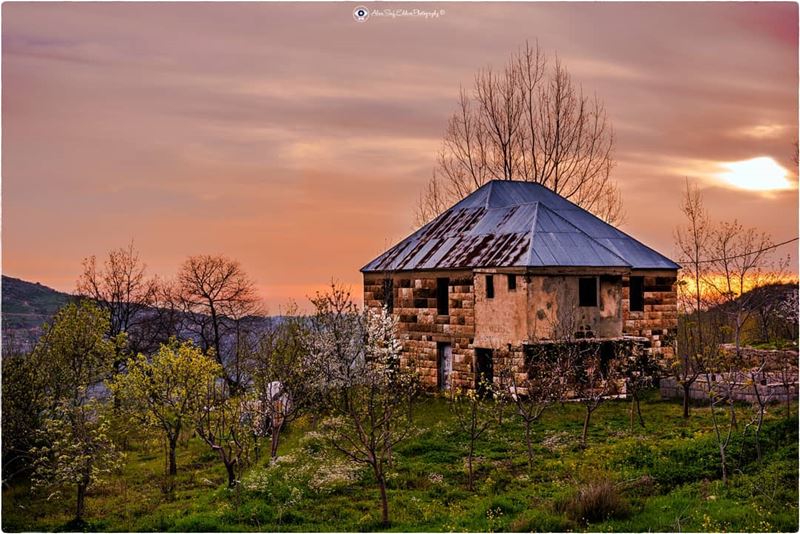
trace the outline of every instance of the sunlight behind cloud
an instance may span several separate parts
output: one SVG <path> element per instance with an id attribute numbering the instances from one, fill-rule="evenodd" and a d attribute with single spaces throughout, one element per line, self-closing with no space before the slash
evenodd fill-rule
<path id="1" fill-rule="evenodd" d="M 721 163 L 718 165 L 726 170 L 716 174 L 716 177 L 727 184 L 739 189 L 754 191 L 765 191 L 788 190 L 793 188 L 793 184 L 789 179 L 789 172 L 770 157 L 758 157 L 747 160 Z"/>

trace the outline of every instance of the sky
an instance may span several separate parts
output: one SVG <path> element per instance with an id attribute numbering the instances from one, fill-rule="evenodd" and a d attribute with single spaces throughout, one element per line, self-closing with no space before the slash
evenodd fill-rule
<path id="1" fill-rule="evenodd" d="M 5 3 L 2 8 L 2 271 L 6 274 L 73 292 L 84 256 L 102 255 L 133 240 L 150 272 L 169 279 L 189 254 L 221 253 L 240 261 L 272 314 L 294 299 L 304 308 L 310 295 L 336 278 L 361 296 L 359 268 L 412 231 L 415 203 L 432 171 L 449 115 L 454 111 L 459 87 L 469 87 L 478 68 L 502 65 L 521 44 L 536 40 L 549 56 L 558 55 L 576 81 L 603 100 L 616 135 L 614 179 L 620 184 L 627 218 L 621 229 L 668 256 L 676 256 L 674 229 L 680 223 L 679 200 L 687 178 L 700 186 L 712 219 L 738 221 L 770 233 L 776 242 L 798 236 L 797 170 L 792 160 L 798 135 L 798 5 L 794 3 L 367 3 L 373 14 L 363 23 L 353 19 L 354 3 Z M 797 272 L 796 243 L 781 249 Z M 438 15 L 414 17 L 414 9 Z"/>

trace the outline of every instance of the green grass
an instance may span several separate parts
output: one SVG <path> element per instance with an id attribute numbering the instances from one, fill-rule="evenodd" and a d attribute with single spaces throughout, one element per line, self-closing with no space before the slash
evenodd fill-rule
<path id="1" fill-rule="evenodd" d="M 729 448 L 731 478 L 727 487 L 723 484 L 707 408 L 695 408 L 689 421 L 682 420 L 679 404 L 650 396 L 642 406 L 647 428 L 629 427 L 628 404 L 622 400 L 605 403 L 594 416 L 586 450 L 578 447 L 583 408 L 575 403 L 553 408 L 536 427 L 535 468 L 528 470 L 521 427 L 515 418 L 506 416 L 503 426 L 481 440 L 478 447 L 476 492 L 467 492 L 464 465 L 465 438 L 455 427 L 443 399 L 426 398 L 416 410 L 417 434 L 395 449 L 394 464 L 389 480 L 391 531 L 796 531 L 798 527 L 798 420 L 784 421 L 776 408 L 764 427 L 762 463 L 756 460 L 752 439 L 742 439 L 740 430 Z M 368 531 L 381 529 L 378 494 L 368 470 L 350 465 L 334 455 L 303 421 L 294 424 L 282 444 L 280 461 L 271 467 L 263 462 L 249 470 L 238 490 L 226 489 L 224 468 L 197 439 L 190 440 L 179 449 L 177 487 L 169 499 L 160 489 L 164 462 L 159 445 L 134 442 L 122 473 L 108 483 L 91 490 L 88 500 L 88 530 L 122 531 Z M 3 490 L 2 528 L 7 531 L 64 529 L 71 518 L 73 494 L 52 497 L 31 493 L 26 484 L 17 483 Z M 587 483 L 610 481 L 624 506 L 612 517 L 588 525 L 569 512 L 578 489 Z M 746 421 L 748 407 L 740 406 L 739 421 Z"/>

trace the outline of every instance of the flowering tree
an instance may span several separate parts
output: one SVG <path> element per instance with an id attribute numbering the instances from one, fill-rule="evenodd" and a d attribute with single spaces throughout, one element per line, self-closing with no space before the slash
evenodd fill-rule
<path id="1" fill-rule="evenodd" d="M 112 369 L 117 345 L 106 337 L 109 325 L 108 314 L 89 301 L 78 304 L 68 304 L 59 311 L 51 324 L 45 326 L 44 333 L 31 355 L 32 363 L 39 375 L 36 385 L 45 397 L 39 439 L 42 445 L 33 449 L 34 465 L 33 487 L 59 488 L 70 485 L 76 488 L 75 522 L 82 523 L 85 509 L 85 498 L 88 487 L 99 480 L 117 465 L 119 456 L 109 436 L 108 422 L 98 408 L 98 404 L 89 393 L 92 386 L 103 380 Z M 124 335 L 118 339 L 124 342 Z"/>
<path id="2" fill-rule="evenodd" d="M 276 458 L 282 430 L 287 425 L 312 408 L 316 402 L 319 391 L 316 360 L 310 356 L 307 340 L 307 324 L 303 319 L 291 315 L 285 317 L 262 337 L 258 347 L 250 358 L 249 367 L 256 401 L 250 404 L 250 418 L 255 435 L 269 434 L 271 439 L 270 452 L 272 458 Z"/>
<path id="3" fill-rule="evenodd" d="M 316 297 L 317 312 L 312 337 L 313 355 L 324 363 L 322 367 L 330 381 L 323 397 L 324 409 L 330 416 L 324 424 L 324 430 L 331 445 L 353 462 L 367 465 L 371 468 L 380 492 L 383 524 L 389 525 L 389 509 L 386 482 L 386 472 L 389 467 L 393 447 L 410 435 L 412 428 L 408 399 L 418 383 L 415 371 L 402 365 L 400 360 L 401 346 L 396 335 L 396 320 L 387 310 L 358 312 L 346 291 L 334 286 L 332 292 Z"/>
<path id="4" fill-rule="evenodd" d="M 178 474 L 175 454 L 178 438 L 184 430 L 194 429 L 206 405 L 209 390 L 222 372 L 222 367 L 190 342 L 180 343 L 174 340 L 168 344 L 162 346 L 151 360 L 141 354 L 127 362 L 128 372 L 115 377 L 109 387 L 121 399 L 123 407 L 133 418 L 150 427 L 162 432 L 168 444 L 167 462 L 169 476 Z"/>
<path id="5" fill-rule="evenodd" d="M 101 413 L 97 402 L 93 400 L 76 404 L 66 398 L 52 408 L 47 410 L 41 430 L 43 445 L 32 450 L 35 456 L 32 488 L 59 488 L 70 485 L 76 489 L 76 502 L 74 522 L 78 525 L 82 524 L 85 511 L 85 501 L 87 489 L 120 467 L 122 456 L 113 443 L 110 432 L 110 419 Z"/>

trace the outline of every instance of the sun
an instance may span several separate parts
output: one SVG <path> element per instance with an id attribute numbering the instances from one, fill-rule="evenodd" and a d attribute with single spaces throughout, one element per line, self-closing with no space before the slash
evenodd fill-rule
<path id="1" fill-rule="evenodd" d="M 767 191 L 788 190 L 793 188 L 793 184 L 789 179 L 789 172 L 772 158 L 764 156 L 741 161 L 719 163 L 725 171 L 715 174 L 717 178 L 736 188 L 753 191 Z"/>

